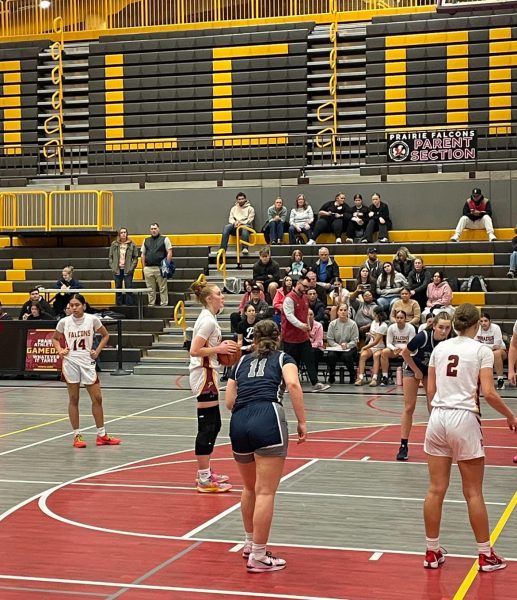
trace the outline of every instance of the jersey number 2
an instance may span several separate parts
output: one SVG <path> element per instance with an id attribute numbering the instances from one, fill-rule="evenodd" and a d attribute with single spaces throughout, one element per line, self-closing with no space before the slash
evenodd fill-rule
<path id="1" fill-rule="evenodd" d="M 459 360 L 459 356 L 455 355 L 450 355 L 448 358 L 447 370 L 446 372 L 447 376 L 452 377 L 457 377 Z"/>

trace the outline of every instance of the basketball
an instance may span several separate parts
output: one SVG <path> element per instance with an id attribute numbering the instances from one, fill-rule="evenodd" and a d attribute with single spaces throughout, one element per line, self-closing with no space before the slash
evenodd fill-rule
<path id="1" fill-rule="evenodd" d="M 231 354 L 218 354 L 217 357 L 219 364 L 226 367 L 230 367 L 236 364 L 240 360 L 241 356 L 241 351 L 239 347 L 236 352 Z"/>

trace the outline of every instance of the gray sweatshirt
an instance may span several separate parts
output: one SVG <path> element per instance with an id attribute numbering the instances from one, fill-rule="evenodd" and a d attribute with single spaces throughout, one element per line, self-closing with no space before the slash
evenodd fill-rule
<path id="1" fill-rule="evenodd" d="M 347 343 L 350 348 L 356 347 L 359 339 L 359 331 L 356 323 L 350 319 L 345 322 L 335 319 L 329 325 L 327 333 L 327 343 L 329 347 L 336 346 L 340 346 L 341 343 Z"/>

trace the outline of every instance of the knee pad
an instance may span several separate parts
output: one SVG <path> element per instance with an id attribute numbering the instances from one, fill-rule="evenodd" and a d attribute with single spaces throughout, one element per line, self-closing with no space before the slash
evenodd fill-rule
<path id="1" fill-rule="evenodd" d="M 213 406 L 215 407 L 203 408 L 198 409 L 198 431 L 195 444 L 195 454 L 203 456 L 209 455 L 213 452 L 213 448 L 218 434 L 221 428 L 221 420 L 219 406 Z"/>

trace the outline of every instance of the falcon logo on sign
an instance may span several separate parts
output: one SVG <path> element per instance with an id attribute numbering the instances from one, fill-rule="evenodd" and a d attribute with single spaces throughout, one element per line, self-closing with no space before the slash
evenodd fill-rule
<path id="1" fill-rule="evenodd" d="M 407 159 L 409 155 L 409 148 L 407 144 L 403 141 L 396 141 L 391 143 L 388 149 L 388 152 L 390 160 L 397 162 L 403 161 Z"/>

